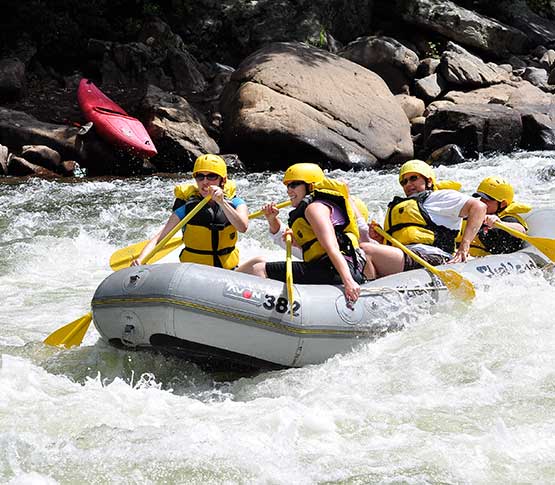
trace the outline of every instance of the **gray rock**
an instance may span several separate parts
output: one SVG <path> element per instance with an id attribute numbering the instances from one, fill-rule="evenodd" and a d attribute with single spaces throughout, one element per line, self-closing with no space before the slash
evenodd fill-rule
<path id="1" fill-rule="evenodd" d="M 260 170 L 262 163 L 284 168 L 294 161 L 315 161 L 327 166 L 340 168 L 371 167 L 380 162 L 400 162 L 413 155 L 409 121 L 382 79 L 374 73 L 341 57 L 300 43 L 277 43 L 260 50 L 247 58 L 233 75 L 222 97 L 221 109 L 224 121 L 225 145 L 241 155 L 245 163 Z"/>
<path id="2" fill-rule="evenodd" d="M 417 54 L 400 43 L 396 40 L 389 37 L 382 37 L 373 36 L 369 37 L 361 37 L 350 43 L 338 54 L 376 73 L 383 79 L 394 94 L 403 93 L 415 75 L 419 64 L 419 59 Z"/>
<path id="3" fill-rule="evenodd" d="M 397 94 L 395 98 L 405 113 L 408 119 L 411 120 L 414 118 L 420 117 L 423 115 L 425 108 L 424 102 L 420 99 L 414 96 L 403 94 Z"/>
<path id="4" fill-rule="evenodd" d="M 541 68 L 528 67 L 525 71 L 522 76 L 523 79 L 528 81 L 532 84 L 539 87 L 547 84 L 548 80 L 548 74 L 545 69 Z"/>
<path id="5" fill-rule="evenodd" d="M 56 150 L 44 145 L 23 145 L 21 152 L 21 156 L 30 162 L 44 167 L 54 171 L 59 169 L 61 162 L 61 156 Z"/>
<path id="6" fill-rule="evenodd" d="M 548 49 L 543 55 L 540 59 L 540 64 L 549 71 L 552 68 L 555 63 L 555 50 L 551 49 Z"/>
<path id="7" fill-rule="evenodd" d="M 9 160 L 8 167 L 8 174 L 14 176 L 24 176 L 35 175 L 44 178 L 58 178 L 62 176 L 39 165 L 34 164 L 25 159 L 21 157 L 15 156 L 11 156 Z"/>
<path id="8" fill-rule="evenodd" d="M 492 63 L 487 64 L 461 47 L 449 41 L 446 51 L 445 50 L 441 57 L 440 71 L 448 83 L 468 87 L 472 87 L 485 86 L 509 80 L 509 73 Z"/>
<path id="9" fill-rule="evenodd" d="M 527 40 L 526 36 L 520 30 L 501 23 L 495 20 L 459 6 L 450 1 L 442 0 L 398 0 L 396 4 L 400 10 L 403 20 L 410 24 L 414 24 L 439 33 L 449 39 L 455 41 L 468 47 L 480 49 L 494 56 L 502 56 L 512 53 L 521 53 L 525 51 Z"/>
<path id="10" fill-rule="evenodd" d="M 420 61 L 416 74 L 416 78 L 424 78 L 431 75 L 435 73 L 440 64 L 440 60 L 436 58 L 426 58 Z"/>
<path id="11" fill-rule="evenodd" d="M 510 56 L 508 60 L 509 64 L 515 69 L 525 69 L 528 65 L 524 60 L 519 57 L 515 56 Z"/>
<path id="12" fill-rule="evenodd" d="M 0 175 L 7 175 L 8 173 L 8 162 L 9 152 L 7 147 L 3 145 L 0 145 Z"/>
<path id="13" fill-rule="evenodd" d="M 495 7 L 496 17 L 500 19 L 504 22 L 518 29 L 528 36 L 535 45 L 541 44 L 548 45 L 555 41 L 555 25 L 553 21 L 542 17 L 534 12 L 530 9 L 526 0 L 496 0 Z"/>
<path id="14" fill-rule="evenodd" d="M 447 84 L 441 75 L 437 73 L 434 73 L 424 78 L 416 80 L 414 85 L 415 93 L 418 97 L 422 98 L 425 102 L 429 103 L 439 97 L 446 88 Z"/>
<path id="15" fill-rule="evenodd" d="M 0 99 L 9 99 L 21 97 L 25 88 L 25 64 L 17 58 L 5 58 L 0 60 Z"/>
<path id="16" fill-rule="evenodd" d="M 160 152 L 164 155 L 158 156 L 153 162 L 159 170 L 173 172 L 191 170 L 195 159 L 200 155 L 206 153 L 219 153 L 220 149 L 215 141 L 207 132 L 205 127 L 207 123 L 203 116 L 183 97 L 163 91 L 156 86 L 150 85 L 142 102 L 142 110 L 146 119 L 150 120 L 146 126 Z"/>
<path id="17" fill-rule="evenodd" d="M 444 145 L 455 144 L 462 147 L 464 156 L 475 158 L 479 153 L 504 152 L 510 152 L 519 147 L 522 135 L 522 122 L 520 114 L 516 111 L 504 106 L 490 104 L 470 105 L 456 105 L 440 109 L 427 118 L 425 130 L 425 149 L 430 153 Z"/>

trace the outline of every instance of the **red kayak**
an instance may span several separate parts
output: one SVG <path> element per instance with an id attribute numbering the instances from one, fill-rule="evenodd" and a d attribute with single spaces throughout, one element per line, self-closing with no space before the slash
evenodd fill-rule
<path id="1" fill-rule="evenodd" d="M 79 105 L 86 119 L 92 123 L 97 133 L 108 142 L 124 150 L 128 150 L 141 157 L 152 157 L 158 153 L 143 124 L 137 119 L 129 115 L 118 105 L 110 99 L 88 79 L 81 79 L 77 94 Z"/>

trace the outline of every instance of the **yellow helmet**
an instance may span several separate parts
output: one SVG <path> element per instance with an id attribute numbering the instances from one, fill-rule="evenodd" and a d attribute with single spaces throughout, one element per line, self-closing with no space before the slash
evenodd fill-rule
<path id="1" fill-rule="evenodd" d="M 432 180 L 432 184 L 435 185 L 436 184 L 436 180 L 434 171 L 431 166 L 427 163 L 420 160 L 415 159 L 406 162 L 402 165 L 399 174 L 399 182 L 402 182 L 403 176 L 407 173 L 416 173 Z"/>
<path id="2" fill-rule="evenodd" d="M 223 178 L 227 177 L 227 168 L 225 160 L 221 157 L 217 155 L 213 154 L 206 154 L 198 157 L 195 162 L 193 170 L 193 176 L 198 172 L 204 171 L 214 173 L 222 177 Z"/>
<path id="3" fill-rule="evenodd" d="M 317 164 L 311 163 L 298 163 L 289 167 L 284 174 L 283 183 L 286 185 L 293 181 L 302 181 L 306 183 L 317 183 L 322 181 L 325 177 L 325 176 L 322 170 Z"/>
<path id="4" fill-rule="evenodd" d="M 497 176 L 489 177 L 482 180 L 473 196 L 478 197 L 482 197 L 488 200 L 495 200 L 499 202 L 505 201 L 508 205 L 512 203 L 514 198 L 514 190 L 511 184 L 506 180 Z"/>

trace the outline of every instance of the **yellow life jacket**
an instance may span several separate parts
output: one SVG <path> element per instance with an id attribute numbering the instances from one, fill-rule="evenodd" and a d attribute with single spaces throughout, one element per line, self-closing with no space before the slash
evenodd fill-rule
<path id="1" fill-rule="evenodd" d="M 321 200 L 328 201 L 338 206 L 345 217 L 346 223 L 341 226 L 334 226 L 341 253 L 355 258 L 354 251 L 358 246 L 359 233 L 355 213 L 351 205 L 347 186 L 342 182 L 325 178 L 322 182 L 314 184 L 314 191 L 305 197 L 301 203 L 289 215 L 289 226 L 292 230 L 296 242 L 303 249 L 303 260 L 307 262 L 316 261 L 327 254 L 321 245 L 305 216 L 306 207 L 314 201 Z"/>
<path id="2" fill-rule="evenodd" d="M 444 226 L 434 223 L 425 209 L 423 204 L 433 191 L 427 190 L 409 198 L 396 197 L 389 203 L 384 222 L 384 230 L 404 245 L 420 243 L 437 247 L 449 253 L 453 253 L 455 248 L 455 241 L 458 231 L 450 229 Z"/>
<path id="3" fill-rule="evenodd" d="M 235 268 L 239 262 L 239 251 L 236 247 L 237 237 L 237 230 L 229 221 L 218 204 L 214 205 L 207 204 L 186 224 L 183 230 L 183 242 L 185 247 L 180 254 L 180 262 L 191 262 L 230 269 Z M 190 212 L 202 199 L 196 184 L 183 184 L 175 187 L 174 192 L 177 199 L 183 200 L 186 207 L 186 214 Z M 234 198 L 236 191 L 235 182 L 229 181 L 224 185 L 224 193 L 227 199 Z"/>
<path id="4" fill-rule="evenodd" d="M 523 248 L 523 241 L 499 229 L 495 228 L 488 229 L 486 233 L 482 227 L 472 241 L 470 247 L 469 254 L 476 257 L 485 256 L 491 254 L 500 254 L 513 252 Z M 523 203 L 513 202 L 496 215 L 503 221 L 509 218 L 516 219 L 527 231 L 528 227 L 525 221 L 520 215 L 528 212 L 533 208 L 529 205 Z M 496 244 L 492 241 L 490 231 L 494 231 L 503 234 L 503 239 L 502 244 Z M 457 245 L 461 241 L 467 221 L 466 218 L 463 222 L 460 233 L 457 237 Z M 489 241 L 486 234 L 490 234 Z M 512 219 L 508 222 L 514 222 Z"/>

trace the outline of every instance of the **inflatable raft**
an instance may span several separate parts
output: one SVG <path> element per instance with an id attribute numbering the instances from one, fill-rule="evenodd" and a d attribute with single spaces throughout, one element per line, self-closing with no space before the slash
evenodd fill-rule
<path id="1" fill-rule="evenodd" d="M 362 285 L 361 298 L 352 306 L 347 306 L 341 286 L 321 285 L 295 285 L 292 315 L 288 304 L 286 287 L 283 283 L 221 269 L 193 264 L 174 263 L 131 267 L 113 273 L 98 286 L 92 301 L 94 324 L 103 338 L 114 346 L 138 349 L 153 349 L 178 355 L 205 368 L 216 369 L 252 368 L 261 369 L 292 367 L 321 363 L 333 355 L 350 351 L 364 339 L 374 339 L 388 332 L 402 328 L 414 309 L 414 305 L 433 304 L 452 297 L 440 280 L 423 268 L 382 278 Z M 478 288 L 495 276 L 522 272 L 547 265 L 550 260 L 531 245 L 515 253 L 471 259 L 468 263 L 437 267 L 454 269 L 475 283 Z M 529 236 L 555 237 L 555 210 L 539 209 L 528 214 Z"/>

